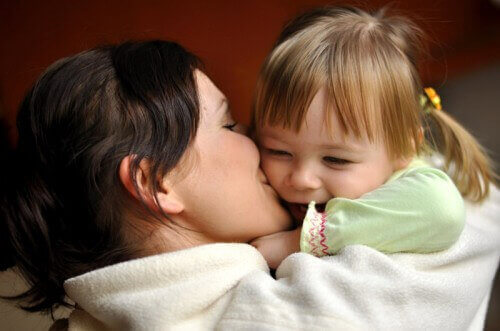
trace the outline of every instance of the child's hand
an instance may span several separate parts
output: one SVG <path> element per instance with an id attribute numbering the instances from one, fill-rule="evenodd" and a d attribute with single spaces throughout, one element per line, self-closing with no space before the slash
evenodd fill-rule
<path id="1" fill-rule="evenodd" d="M 287 256 L 293 253 L 300 251 L 300 241 L 301 227 L 294 230 L 280 232 L 255 239 L 250 244 L 257 248 L 262 255 L 263 255 L 271 269 L 276 269 Z"/>

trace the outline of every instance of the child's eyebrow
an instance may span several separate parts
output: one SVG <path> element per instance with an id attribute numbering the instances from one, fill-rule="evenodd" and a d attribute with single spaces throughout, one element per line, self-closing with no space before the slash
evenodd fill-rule
<path id="1" fill-rule="evenodd" d="M 351 144 L 345 144 L 339 143 L 341 144 L 329 144 L 321 145 L 320 147 L 324 149 L 339 150 L 343 150 L 355 152 L 358 151 L 358 147 Z"/>
<path id="2" fill-rule="evenodd" d="M 280 141 L 282 141 L 281 137 L 273 132 L 267 133 L 267 132 L 258 136 L 264 136 L 264 138 L 269 139 Z"/>

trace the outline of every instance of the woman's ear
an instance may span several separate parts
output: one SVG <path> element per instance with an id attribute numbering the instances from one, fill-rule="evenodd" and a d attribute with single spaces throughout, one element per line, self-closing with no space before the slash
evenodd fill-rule
<path id="1" fill-rule="evenodd" d="M 159 190 L 157 193 L 157 199 L 159 204 L 163 211 L 169 215 L 180 214 L 184 209 L 184 204 L 182 198 L 175 192 L 174 187 L 171 181 L 165 178 L 161 180 Z"/>
<path id="2" fill-rule="evenodd" d="M 134 185 L 133 178 L 130 168 L 131 161 L 133 160 L 133 156 L 129 155 L 128 155 L 120 162 L 119 173 L 119 177 L 122 184 L 125 188 L 128 193 L 136 199 L 140 200 L 140 197 L 138 192 Z"/>
<path id="3" fill-rule="evenodd" d="M 165 179 L 160 180 L 159 190 L 157 193 L 157 201 L 151 189 L 150 181 L 155 180 L 151 175 L 149 169 L 149 165 L 147 160 L 141 160 L 137 169 L 132 175 L 130 166 L 134 156 L 132 155 L 128 155 L 121 161 L 119 171 L 119 177 L 126 190 L 138 201 L 143 201 L 152 211 L 160 211 L 160 207 L 166 214 L 176 214 L 181 212 L 184 208 L 182 201 L 173 191 L 169 181 Z M 137 187 L 134 184 L 134 177 L 136 181 Z"/>

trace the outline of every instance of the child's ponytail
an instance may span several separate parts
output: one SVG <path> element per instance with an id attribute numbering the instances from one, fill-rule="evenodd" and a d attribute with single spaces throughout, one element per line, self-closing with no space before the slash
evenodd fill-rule
<path id="1" fill-rule="evenodd" d="M 480 202 L 488 196 L 489 192 L 489 183 L 495 179 L 490 160 L 483 148 L 469 132 L 446 112 L 433 108 L 429 107 L 427 112 L 434 123 L 439 132 L 440 137 L 438 146 L 434 146 L 445 156 L 445 168 L 452 178 L 463 196 L 474 202 Z"/>

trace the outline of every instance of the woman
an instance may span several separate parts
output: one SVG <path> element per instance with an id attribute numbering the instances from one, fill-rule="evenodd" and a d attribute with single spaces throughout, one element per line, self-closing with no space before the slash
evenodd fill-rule
<path id="1" fill-rule="evenodd" d="M 321 259 L 298 253 L 286 259 L 277 271 L 277 280 L 273 279 L 261 255 L 245 241 L 290 227 L 290 222 L 258 167 L 259 159 L 255 145 L 238 131 L 229 114 L 224 96 L 198 68 L 197 60 L 176 43 L 154 42 L 131 43 L 88 51 L 57 62 L 39 79 L 24 101 L 18 117 L 19 139 L 16 164 L 7 172 L 9 181 L 2 203 L 11 255 L 32 288 L 21 297 L 33 311 L 48 311 L 68 301 L 77 303 L 66 326 L 70 329 L 224 329 L 335 328 L 398 327 L 419 329 L 433 327 L 481 326 L 490 286 L 498 258 L 498 226 L 483 222 L 467 227 L 457 249 L 429 256 L 400 255 L 389 257 L 362 246 L 349 247 L 336 257 Z M 474 295 L 460 293 L 462 286 L 473 291 Z"/>
<path id="2" fill-rule="evenodd" d="M 14 259 L 33 286 L 22 298 L 28 299 L 30 310 L 49 310 L 55 305 L 64 304 L 63 281 L 91 270 L 130 259 L 215 242 L 247 242 L 257 237 L 290 227 L 289 217 L 282 208 L 259 167 L 258 151 L 251 140 L 239 132 L 229 112 L 226 98 L 200 70 L 197 59 L 175 43 L 154 41 L 141 43 L 131 43 L 89 51 L 57 62 L 44 73 L 24 100 L 18 116 L 19 139 L 15 169 L 20 175 L 12 181 L 2 208 L 6 218 Z M 246 197 L 233 200 L 227 197 Z"/>

